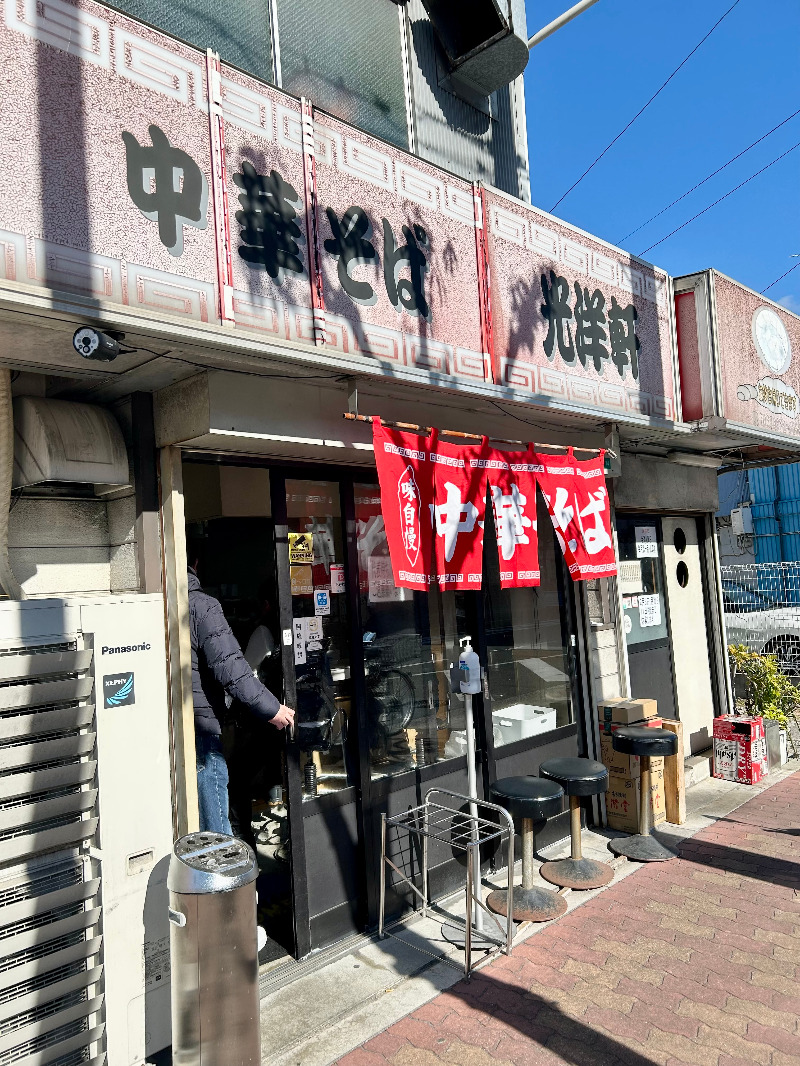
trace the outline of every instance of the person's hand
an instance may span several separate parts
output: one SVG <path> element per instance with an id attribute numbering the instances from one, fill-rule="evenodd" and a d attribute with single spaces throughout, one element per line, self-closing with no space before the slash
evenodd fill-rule
<path id="1" fill-rule="evenodd" d="M 294 721 L 295 711 L 285 705 L 281 705 L 277 713 L 270 721 L 273 726 L 281 730 L 288 726 L 293 725 Z"/>

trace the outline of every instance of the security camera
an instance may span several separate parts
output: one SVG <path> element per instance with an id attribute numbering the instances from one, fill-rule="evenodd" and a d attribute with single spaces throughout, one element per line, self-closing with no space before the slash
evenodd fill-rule
<path id="1" fill-rule="evenodd" d="M 101 332 L 91 327 L 84 326 L 76 330 L 73 336 L 73 347 L 84 358 L 96 361 L 113 361 L 121 351 L 119 341 L 122 335 L 113 335 Z"/>

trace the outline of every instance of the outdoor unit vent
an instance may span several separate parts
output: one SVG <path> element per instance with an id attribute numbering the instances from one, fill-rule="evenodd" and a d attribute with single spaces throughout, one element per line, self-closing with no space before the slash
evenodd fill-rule
<path id="1" fill-rule="evenodd" d="M 15 447 L 14 452 L 14 488 L 49 482 L 66 482 L 105 485 L 125 485 L 129 479 L 128 458 L 120 427 L 109 412 L 100 407 L 67 401 L 24 396 L 14 400 Z"/>
<path id="2" fill-rule="evenodd" d="M 455 90 L 462 88 L 467 92 L 485 97 L 511 82 L 524 71 L 529 57 L 524 0 L 423 0 L 424 6 L 447 59 L 449 78 Z"/>

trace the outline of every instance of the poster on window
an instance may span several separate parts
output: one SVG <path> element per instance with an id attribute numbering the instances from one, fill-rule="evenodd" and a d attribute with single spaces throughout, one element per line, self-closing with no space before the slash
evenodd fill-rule
<path id="1" fill-rule="evenodd" d="M 486 461 L 489 451 L 487 437 L 479 445 L 459 446 L 436 440 L 431 448 L 430 459 L 434 469 L 434 490 L 433 527 L 435 546 L 436 577 L 441 587 L 455 589 L 480 589 L 482 578 L 483 542 L 487 481 Z"/>
<path id="2" fill-rule="evenodd" d="M 377 417 L 373 422 L 373 442 L 381 495 L 381 507 L 396 587 L 425 590 L 434 578 L 431 509 L 434 505 L 434 465 L 430 460 L 431 448 L 435 441 L 435 432 L 428 439 L 413 433 L 406 433 L 383 426 Z"/>
<path id="3" fill-rule="evenodd" d="M 604 471 L 604 450 L 590 460 L 578 461 L 570 448 L 565 456 L 538 454 L 537 459 L 542 468 L 537 477 L 560 545 L 573 581 L 616 575 L 617 569 L 611 529 L 609 500 Z"/>
<path id="4" fill-rule="evenodd" d="M 635 526 L 635 538 L 636 554 L 637 558 L 657 558 L 658 554 L 657 531 L 655 526 Z"/>
<path id="5" fill-rule="evenodd" d="M 638 595 L 639 622 L 640 628 L 647 628 L 661 626 L 661 611 L 660 598 L 656 593 L 651 595 Z"/>
<path id="6" fill-rule="evenodd" d="M 505 452 L 494 449 L 490 450 L 486 463 L 488 483 L 498 549 L 501 588 L 507 588 L 539 586 L 540 580 L 536 500 L 536 476 L 540 466 L 530 445 L 525 452 Z"/>

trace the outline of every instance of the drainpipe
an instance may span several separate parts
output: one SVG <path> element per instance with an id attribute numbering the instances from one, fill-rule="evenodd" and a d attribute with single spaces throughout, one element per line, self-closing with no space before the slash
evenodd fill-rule
<path id="1" fill-rule="evenodd" d="M 11 375 L 9 369 L 0 367 L 0 585 L 10 599 L 19 600 L 26 598 L 25 593 L 13 573 L 10 565 L 8 544 L 9 534 L 9 513 L 11 501 L 14 453 L 14 430 L 11 388 Z"/>

